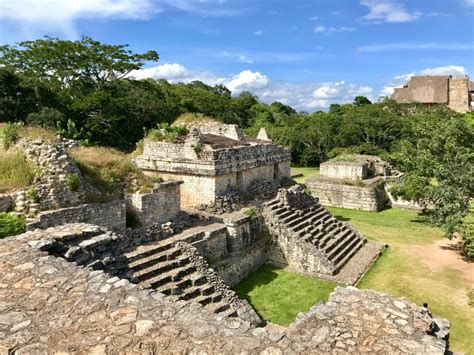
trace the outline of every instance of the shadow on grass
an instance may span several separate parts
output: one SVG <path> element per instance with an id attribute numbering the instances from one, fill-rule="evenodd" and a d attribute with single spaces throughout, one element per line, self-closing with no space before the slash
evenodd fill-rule
<path id="1" fill-rule="evenodd" d="M 350 218 L 339 215 L 334 215 L 335 218 L 340 221 L 349 221 L 352 219 Z"/>
<path id="2" fill-rule="evenodd" d="M 422 224 L 430 227 L 434 227 L 433 226 L 430 221 L 430 218 L 433 212 L 425 211 L 424 212 L 418 213 L 418 218 L 410 220 L 410 222 L 415 223 Z"/>

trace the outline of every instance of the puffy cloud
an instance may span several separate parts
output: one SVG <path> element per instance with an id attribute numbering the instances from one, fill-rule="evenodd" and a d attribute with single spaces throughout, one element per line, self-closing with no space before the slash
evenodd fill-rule
<path id="1" fill-rule="evenodd" d="M 199 80 L 209 85 L 223 84 L 235 95 L 243 91 L 250 91 L 259 97 L 263 101 L 269 103 L 278 101 L 291 106 L 299 110 L 303 110 L 310 111 L 318 109 L 327 109 L 331 103 L 343 103 L 352 102 L 355 96 L 361 95 L 366 96 L 372 100 L 373 89 L 367 86 L 348 83 L 344 81 L 307 84 L 297 84 L 273 81 L 265 75 L 259 72 L 254 72 L 250 70 L 245 70 L 235 75 L 227 77 L 221 77 L 209 72 L 200 72 L 192 71 L 179 64 L 165 64 L 132 72 L 131 76 L 140 79 L 145 78 L 166 79 L 172 83 L 181 82 L 190 82 L 195 80 Z"/>
<path id="2" fill-rule="evenodd" d="M 314 28 L 314 32 L 319 33 L 327 32 L 331 33 L 338 32 L 351 32 L 356 31 L 356 28 L 352 27 L 344 27 L 346 26 L 338 27 L 332 27 L 326 28 L 325 26 L 319 25 Z"/>
<path id="3" fill-rule="evenodd" d="M 223 16 L 236 14 L 234 10 L 221 6 L 226 2 L 222 0 L 201 0 L 197 1 L 191 0 L 12 0 L 0 1 L 0 20 L 4 20 L 5 23 L 28 34 L 42 34 L 46 31 L 59 32 L 70 37 L 77 37 L 74 24 L 77 19 L 106 18 L 137 19 L 147 19 L 152 16 L 172 8 L 205 16 Z"/>
<path id="4" fill-rule="evenodd" d="M 372 22 L 402 23 L 407 22 L 411 22 L 417 19 L 421 16 L 421 13 L 416 11 L 410 13 L 404 6 L 404 5 L 395 0 L 362 0 L 361 5 L 365 6 L 369 9 L 369 13 L 363 18 L 366 20 Z"/>
<path id="5" fill-rule="evenodd" d="M 256 31 L 255 30 L 254 35 L 258 35 L 256 36 L 261 35 L 263 34 L 263 29 L 262 31 L 261 29 Z"/>
<path id="6" fill-rule="evenodd" d="M 419 75 L 446 75 L 461 76 L 469 74 L 467 70 L 462 66 L 452 65 L 443 66 L 423 69 L 418 71 L 400 75 L 396 76 L 386 85 L 382 89 L 379 94 L 381 96 L 389 96 L 394 93 L 394 88 L 400 87 L 407 83 L 412 76 Z"/>
<path id="7" fill-rule="evenodd" d="M 249 70 L 246 70 L 232 77 L 229 81 L 225 82 L 225 86 L 234 93 L 236 93 L 247 90 L 252 90 L 264 88 L 268 85 L 269 81 L 268 77 L 258 72 L 253 72 Z"/>
<path id="8" fill-rule="evenodd" d="M 201 81 L 210 85 L 214 85 L 222 83 L 225 79 L 216 77 L 213 73 L 202 71 L 198 72 L 189 70 L 180 64 L 175 63 L 173 64 L 164 64 L 148 68 L 132 71 L 129 76 L 139 79 L 151 78 L 156 79 L 165 79 L 172 83 L 182 82 L 187 83 L 194 81 Z"/>
<path id="9" fill-rule="evenodd" d="M 319 25 L 314 28 L 314 32 L 319 33 L 325 32 L 326 30 L 327 29 L 323 26 Z"/>

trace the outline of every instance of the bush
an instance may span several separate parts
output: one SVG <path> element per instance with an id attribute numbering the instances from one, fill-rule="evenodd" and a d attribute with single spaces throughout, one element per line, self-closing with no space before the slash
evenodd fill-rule
<path id="1" fill-rule="evenodd" d="M 66 177 L 66 185 L 68 188 L 70 190 L 74 192 L 78 190 L 80 187 L 81 182 L 80 179 L 79 175 L 76 173 L 69 173 Z"/>
<path id="2" fill-rule="evenodd" d="M 199 155 L 202 150 L 202 145 L 199 143 L 197 143 L 194 147 L 194 149 L 196 153 L 197 154 Z"/>
<path id="3" fill-rule="evenodd" d="M 153 129 L 148 133 L 147 138 L 155 141 L 159 141 L 176 142 L 179 138 L 188 134 L 189 132 L 188 128 L 184 125 L 171 126 L 167 123 L 162 123 L 155 129 Z"/>
<path id="4" fill-rule="evenodd" d="M 31 201 L 35 203 L 39 203 L 40 201 L 40 197 L 36 189 L 32 187 L 28 190 L 28 197 Z"/>
<path id="5" fill-rule="evenodd" d="M 0 152 L 0 193 L 11 190 L 20 188 L 24 188 L 28 186 L 32 183 L 34 176 L 34 170 L 31 165 L 26 159 L 23 153 L 13 149 L 6 152 Z"/>
<path id="6" fill-rule="evenodd" d="M 13 214 L 4 212 L 0 212 L 0 238 L 16 235 L 26 232 L 26 222 L 25 218 L 17 216 Z"/>
<path id="7" fill-rule="evenodd" d="M 2 141 L 3 147 L 7 151 L 13 143 L 14 144 L 19 137 L 20 135 L 20 131 L 23 127 L 25 125 L 21 122 L 16 122 L 18 123 L 7 123 L 0 133 L 0 137 Z"/>
<path id="8" fill-rule="evenodd" d="M 252 207 L 247 209 L 244 212 L 245 215 L 252 217 L 252 218 L 257 216 L 257 211 L 255 207 Z"/>
<path id="9" fill-rule="evenodd" d="M 53 108 L 43 107 L 40 112 L 30 113 L 27 117 L 27 123 L 32 125 L 41 126 L 39 127 L 54 129 L 64 121 L 64 115 L 59 111 Z"/>

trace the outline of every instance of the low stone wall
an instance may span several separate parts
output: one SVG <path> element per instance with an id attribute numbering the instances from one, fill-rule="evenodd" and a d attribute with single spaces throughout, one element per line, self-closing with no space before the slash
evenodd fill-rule
<path id="1" fill-rule="evenodd" d="M 368 174 L 368 163 L 361 161 L 352 162 L 338 161 L 330 161 L 320 164 L 320 174 L 325 176 L 334 178 L 363 179 L 367 178 Z"/>
<path id="2" fill-rule="evenodd" d="M 331 206 L 352 209 L 357 209 L 369 211 L 377 211 L 382 209 L 386 203 L 386 198 L 384 189 L 382 185 L 362 186 L 357 186 L 345 184 L 341 181 L 340 183 L 336 182 L 327 181 L 320 179 L 307 179 L 306 184 L 310 189 L 313 195 L 318 197 L 321 204 Z"/>
<path id="3" fill-rule="evenodd" d="M 160 224 L 169 221 L 177 216 L 180 210 L 180 189 L 181 181 L 169 181 L 155 185 L 150 193 L 141 193 L 137 192 L 126 196 L 127 207 L 134 211 L 141 225 L 144 226 L 155 224 Z"/>
<path id="4" fill-rule="evenodd" d="M 86 204 L 78 206 L 59 209 L 50 211 L 46 211 L 39 214 L 36 220 L 27 223 L 27 230 L 30 231 L 38 228 L 43 229 L 69 223 L 74 223 L 85 222 L 97 225 L 120 234 L 124 234 L 126 230 L 126 220 L 125 203 L 120 200 L 116 200 L 102 204 Z"/>

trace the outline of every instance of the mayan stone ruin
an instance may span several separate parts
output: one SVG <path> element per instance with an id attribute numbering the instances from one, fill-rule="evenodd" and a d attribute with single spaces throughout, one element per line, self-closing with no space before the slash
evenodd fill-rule
<path id="1" fill-rule="evenodd" d="M 418 210 L 421 208 L 414 203 L 393 197 L 389 189 L 403 178 L 403 173 L 397 171 L 381 159 L 375 156 L 359 155 L 343 155 L 323 163 L 320 166 L 320 174 L 307 180 L 306 184 L 313 194 L 318 197 L 321 203 L 325 205 L 353 209 L 358 209 L 368 211 L 378 211 L 388 206 Z"/>
<path id="2" fill-rule="evenodd" d="M 42 178 L 35 181 L 35 186 L 44 198 L 44 205 L 24 202 L 24 191 L 0 195 L 1 208 L 28 216 L 27 233 L 0 240 L 0 350 L 6 354 L 57 353 L 253 353 L 257 354 L 370 352 L 393 353 L 401 352 L 443 354 L 449 347 L 449 321 L 437 317 L 407 299 L 353 287 L 379 255 L 384 245 L 367 239 L 347 222 L 339 221 L 322 205 L 323 201 L 299 184 L 291 186 L 289 150 L 272 142 L 263 129 L 256 140 L 247 137 L 235 126 L 203 122 L 190 127 L 188 134 L 173 142 L 146 140 L 142 154 L 134 162 L 148 174 L 158 174 L 164 179 L 148 191 L 129 192 L 112 201 L 92 203 L 89 199 L 98 193 L 84 178 L 69 154 L 66 141 L 53 144 L 37 141 L 28 143 L 27 158 L 44 167 Z M 231 288 L 266 263 L 339 284 L 326 302 L 317 303 L 307 313 L 300 313 L 290 327 L 277 327 L 261 317 L 246 300 L 239 298 Z M 365 179 L 374 173 L 389 176 L 389 168 L 377 159 L 370 163 L 322 167 L 323 175 Z M 65 182 L 70 173 L 78 174 L 78 186 L 72 192 Z M 131 212 L 140 224 L 133 228 L 127 227 L 126 219 Z M 214 206 L 203 210 L 201 205 Z"/>
<path id="3" fill-rule="evenodd" d="M 395 88 L 391 98 L 400 103 L 412 103 L 416 102 L 428 105 L 438 104 L 442 104 L 457 112 L 464 113 L 473 110 L 474 94 L 474 82 L 469 80 L 469 77 L 458 77 L 446 76 L 415 76 L 411 77 L 408 83 L 401 88 Z"/>

